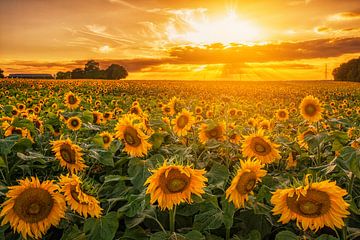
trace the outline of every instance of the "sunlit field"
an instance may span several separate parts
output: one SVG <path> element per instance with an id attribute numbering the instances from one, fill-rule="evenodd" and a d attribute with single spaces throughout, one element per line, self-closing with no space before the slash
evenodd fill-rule
<path id="1" fill-rule="evenodd" d="M 247 82 L 185 81 L 20 80 L 0 80 L 0 212 L 0 239 L 59 239 L 66 240 L 81 239 L 108 240 L 171 239 L 208 240 L 229 239 L 360 239 L 360 84 L 328 81 Z"/>

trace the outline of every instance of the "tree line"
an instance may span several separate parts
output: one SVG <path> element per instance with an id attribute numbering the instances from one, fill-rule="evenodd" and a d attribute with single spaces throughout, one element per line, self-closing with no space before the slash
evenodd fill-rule
<path id="1" fill-rule="evenodd" d="M 59 79 L 113 79 L 111 80 L 123 79 L 127 77 L 128 73 L 126 69 L 122 66 L 118 64 L 111 64 L 108 68 L 104 69 L 100 69 L 99 64 L 99 63 L 94 60 L 89 60 L 85 65 L 84 69 L 80 68 L 76 68 L 71 71 L 63 72 L 61 72 L 61 71 L 56 74 L 56 78 Z"/>
<path id="2" fill-rule="evenodd" d="M 334 77 L 334 80 L 339 81 L 351 81 L 360 82 L 360 57 L 351 60 L 345 63 L 342 63 L 339 67 L 334 69 L 332 73 Z"/>

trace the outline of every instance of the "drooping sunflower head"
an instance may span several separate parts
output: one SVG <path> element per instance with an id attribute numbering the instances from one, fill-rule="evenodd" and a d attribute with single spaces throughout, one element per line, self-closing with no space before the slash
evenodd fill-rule
<path id="1" fill-rule="evenodd" d="M 103 115 L 102 113 L 97 111 L 93 111 L 92 113 L 93 117 L 93 124 L 97 124 L 98 125 L 102 123 L 103 121 Z"/>
<path id="2" fill-rule="evenodd" d="M 80 118 L 75 116 L 74 117 L 70 117 L 66 122 L 67 126 L 70 130 L 75 131 L 79 130 L 81 128 L 82 122 Z"/>
<path id="3" fill-rule="evenodd" d="M 59 183 L 61 187 L 61 192 L 63 192 L 65 197 L 66 201 L 72 210 L 85 217 L 86 219 L 89 216 L 93 217 L 97 217 L 97 218 L 101 216 L 102 209 L 100 206 L 100 202 L 94 197 L 84 192 L 82 188 L 82 182 L 80 178 L 76 175 L 66 176 L 61 175 Z"/>
<path id="4" fill-rule="evenodd" d="M 192 125 L 195 123 L 195 119 L 192 114 L 192 113 L 185 109 L 182 109 L 182 111 L 178 113 L 178 114 L 175 119 L 172 120 L 173 128 L 174 132 L 179 136 L 186 136 L 188 131 L 190 130 Z"/>
<path id="5" fill-rule="evenodd" d="M 213 139 L 217 140 L 218 141 L 223 141 L 226 139 L 225 130 L 225 123 L 223 122 L 215 123 L 211 122 L 207 124 L 205 124 L 205 123 L 201 125 L 201 128 L 199 134 L 199 138 L 201 143 L 205 144 L 208 140 Z"/>
<path id="6" fill-rule="evenodd" d="M 68 139 L 64 140 L 52 141 L 52 150 L 55 154 L 56 159 L 60 160 L 60 165 L 63 167 L 67 168 L 70 172 L 75 173 L 76 173 L 83 170 L 86 166 L 82 157 L 82 153 L 81 151 L 82 149 L 77 145 L 72 143 L 71 139 Z"/>
<path id="7" fill-rule="evenodd" d="M 191 196 L 193 194 L 200 196 L 204 192 L 205 182 L 207 182 L 207 178 L 203 176 L 205 175 L 205 170 L 200 170 L 194 169 L 190 166 L 174 165 L 167 165 L 166 162 L 159 169 L 153 170 L 153 174 L 146 180 L 145 185 L 149 185 L 148 186 L 146 193 L 151 195 L 150 203 L 153 204 L 157 201 L 159 206 L 161 210 L 170 209 L 179 204 L 183 202 L 192 203 Z"/>
<path id="8" fill-rule="evenodd" d="M 267 171 L 262 169 L 265 166 L 258 160 L 253 161 L 249 159 L 250 160 L 244 161 L 241 160 L 241 166 L 236 175 L 233 179 L 230 186 L 226 191 L 226 197 L 229 202 L 233 202 L 235 207 L 238 208 L 244 207 L 245 201 L 249 200 L 248 199 L 248 195 L 251 194 L 256 185 L 257 182 L 260 182 L 262 177 L 266 175 Z"/>
<path id="9" fill-rule="evenodd" d="M 113 140 L 113 135 L 108 132 L 104 131 L 106 132 L 103 132 L 99 134 L 102 138 L 104 145 L 102 146 L 106 149 L 108 149 L 110 146 Z"/>
<path id="10" fill-rule="evenodd" d="M 310 127 L 310 128 L 306 130 L 298 135 L 298 140 L 300 147 L 303 147 L 307 149 L 308 148 L 308 144 L 306 140 L 306 137 L 312 136 L 316 134 L 316 129 L 312 127 Z"/>
<path id="11" fill-rule="evenodd" d="M 133 114 L 127 114 L 120 119 L 115 127 L 115 137 L 123 141 L 125 145 L 124 151 L 128 153 L 130 156 L 137 157 L 142 157 L 147 155 L 148 151 L 153 146 L 146 140 L 150 137 L 145 134 L 141 128 L 142 126 L 141 119 Z"/>
<path id="12" fill-rule="evenodd" d="M 316 122 L 322 119 L 322 112 L 323 110 L 320 103 L 319 99 L 310 95 L 311 96 L 306 96 L 302 101 L 299 108 L 300 108 L 300 112 L 304 119 L 305 119 L 311 122 Z"/>
<path id="13" fill-rule="evenodd" d="M 69 93 L 66 93 L 64 98 L 66 99 L 64 100 L 67 107 L 72 110 L 78 108 L 81 101 L 81 99 L 77 96 L 71 92 L 67 92 Z"/>
<path id="14" fill-rule="evenodd" d="M 264 164 L 270 163 L 280 158 L 280 155 L 278 149 L 278 145 L 271 142 L 268 137 L 264 135 L 262 130 L 259 130 L 259 131 L 250 135 L 245 137 L 245 141 L 242 145 L 242 151 L 244 156 L 247 157 L 255 157 L 261 161 Z"/>
<path id="15" fill-rule="evenodd" d="M 281 215 L 279 222 L 285 224 L 292 220 L 296 219 L 297 226 L 304 230 L 310 229 L 315 231 L 326 226 L 333 229 L 338 228 L 342 228 L 344 224 L 343 218 L 346 218 L 350 214 L 347 210 L 349 204 L 344 201 L 343 196 L 347 195 L 346 191 L 336 185 L 336 182 L 331 182 L 327 180 L 325 181 L 312 183 L 296 188 L 279 189 L 274 192 L 270 202 L 275 206 L 272 211 L 274 215 Z"/>
<path id="16" fill-rule="evenodd" d="M 289 113 L 287 109 L 280 109 L 276 111 L 276 118 L 280 121 L 285 121 L 289 119 Z"/>
<path id="17" fill-rule="evenodd" d="M 0 214 L 0 217 L 4 217 L 2 221 L 1 225 L 10 224 L 14 231 L 21 233 L 22 237 L 26 239 L 28 236 L 32 238 L 39 239 L 44 235 L 51 226 L 57 226 L 62 218 L 65 216 L 65 202 L 63 196 L 58 192 L 59 188 L 51 181 L 40 182 L 38 178 L 32 177 L 31 179 L 19 180 L 20 185 L 9 187 L 9 191 L 6 195 L 7 199 L 2 205 L 2 210 Z"/>

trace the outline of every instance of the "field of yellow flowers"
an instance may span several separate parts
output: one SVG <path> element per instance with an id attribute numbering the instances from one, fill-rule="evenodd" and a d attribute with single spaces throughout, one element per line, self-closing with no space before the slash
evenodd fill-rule
<path id="1" fill-rule="evenodd" d="M 356 83 L 322 82 L 214 82 L 146 81 L 48 80 L 6 80 L 0 80 L 0 239 L 17 239 L 108 240 L 112 239 L 131 240 L 148 239 L 155 240 L 172 239 L 207 240 L 308 239 L 360 239 L 360 85 Z"/>

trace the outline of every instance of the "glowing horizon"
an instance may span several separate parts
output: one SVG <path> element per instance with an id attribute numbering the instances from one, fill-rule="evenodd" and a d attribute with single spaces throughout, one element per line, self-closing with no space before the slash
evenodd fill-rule
<path id="1" fill-rule="evenodd" d="M 16 73 L 52 73 L 70 70 L 76 67 L 82 67 L 86 60 L 94 59 L 104 66 L 113 62 L 123 64 L 129 71 L 129 79 L 232 80 L 317 80 L 324 79 L 325 64 L 328 69 L 328 78 L 332 77 L 330 72 L 341 63 L 360 55 L 360 14 L 356 0 L 350 0 L 345 3 L 332 0 L 315 0 L 311 1 L 295 0 L 284 1 L 278 0 L 256 2 L 228 0 L 205 3 L 190 1 L 141 0 L 133 1 L 117 0 L 65 1 L 55 0 L 46 4 L 38 0 L 15 0 L 0 3 L 0 31 L 4 33 L 0 35 L 0 68 L 5 70 L 5 74 Z"/>

